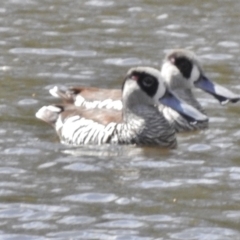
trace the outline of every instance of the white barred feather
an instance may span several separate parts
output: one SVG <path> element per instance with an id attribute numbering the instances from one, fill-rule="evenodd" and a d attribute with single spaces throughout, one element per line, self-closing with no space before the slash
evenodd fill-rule
<path id="1" fill-rule="evenodd" d="M 122 110 L 122 101 L 120 100 L 116 100 L 108 99 L 101 101 L 92 101 L 90 102 L 85 100 L 82 96 L 78 95 L 75 102 L 74 101 L 75 106 L 81 107 L 85 107 L 87 109 L 92 109 L 97 108 L 101 109 L 105 108 L 107 109 Z"/>

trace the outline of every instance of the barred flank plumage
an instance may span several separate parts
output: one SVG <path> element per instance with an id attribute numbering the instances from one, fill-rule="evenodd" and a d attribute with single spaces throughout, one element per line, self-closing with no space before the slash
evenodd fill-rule
<path id="1" fill-rule="evenodd" d="M 37 112 L 36 116 L 46 122 L 48 118 L 52 119 L 50 123 L 55 127 L 58 135 L 63 143 L 74 145 L 97 144 L 127 144 L 150 145 L 159 145 L 165 147 L 173 148 L 176 147 L 175 131 L 168 123 L 158 111 L 156 107 L 154 111 L 142 108 L 141 116 L 143 113 L 147 116 L 144 120 L 136 116 L 132 116 L 132 120 L 126 123 L 116 123 L 112 122 L 105 125 L 80 116 L 71 116 L 64 118 L 63 112 L 67 110 L 68 106 L 61 106 L 44 106 Z"/>

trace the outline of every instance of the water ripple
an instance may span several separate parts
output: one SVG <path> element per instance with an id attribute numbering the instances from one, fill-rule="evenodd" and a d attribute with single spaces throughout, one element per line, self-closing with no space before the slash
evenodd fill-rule
<path id="1" fill-rule="evenodd" d="M 101 21 L 103 23 L 105 23 L 115 25 L 121 25 L 125 23 L 125 20 L 123 19 L 106 19 Z"/>
<path id="2" fill-rule="evenodd" d="M 52 167 L 56 165 L 58 163 L 54 162 L 47 162 L 49 163 L 45 163 L 38 166 L 38 169 L 44 169 Z"/>
<path id="3" fill-rule="evenodd" d="M 140 7 L 132 7 L 127 9 L 129 10 L 127 11 L 132 12 L 141 12 L 144 10 Z"/>
<path id="4" fill-rule="evenodd" d="M 0 174 L 6 174 L 10 175 L 13 174 L 22 174 L 27 172 L 23 169 L 10 167 L 0 167 Z"/>
<path id="5" fill-rule="evenodd" d="M 193 152 L 202 152 L 209 151 L 211 148 L 212 147 L 206 144 L 194 144 L 188 147 L 188 151 Z"/>
<path id="6" fill-rule="evenodd" d="M 89 50 L 76 51 L 72 51 L 68 50 L 50 48 L 46 49 L 42 48 L 36 49 L 38 48 L 14 48 L 9 50 L 9 52 L 13 54 L 28 54 L 37 55 L 56 56 L 62 56 L 81 57 L 93 57 L 97 55 L 97 52 Z"/>
<path id="7" fill-rule="evenodd" d="M 239 44 L 237 42 L 227 41 L 221 41 L 223 42 L 219 42 L 218 45 L 224 47 L 228 48 L 239 47 Z"/>
<path id="8" fill-rule="evenodd" d="M 79 202 L 90 203 L 106 203 L 111 202 L 117 199 L 118 197 L 114 194 L 95 193 L 94 193 L 82 193 L 84 194 L 80 194 L 68 196 L 63 198 L 62 200 L 67 201 Z"/>
<path id="9" fill-rule="evenodd" d="M 87 5 L 99 7 L 109 7 L 113 5 L 115 3 L 112 1 L 108 1 L 94 0 L 89 0 L 91 1 L 87 1 L 85 4 Z"/>
<path id="10" fill-rule="evenodd" d="M 22 217 L 33 214 L 33 210 L 28 209 L 16 208 L 7 208 L 9 209 L 4 209 L 0 210 L 0 219 L 9 219 Z"/>
<path id="11" fill-rule="evenodd" d="M 28 208 L 37 211 L 35 210 L 42 212 L 46 212 L 59 213 L 63 213 L 68 212 L 70 208 L 66 206 L 61 206 L 61 205 L 59 206 L 39 204 L 33 203 L 35 204 L 29 204 L 23 203 L 25 204 L 21 204 L 20 207 L 28 209 Z"/>
<path id="12" fill-rule="evenodd" d="M 7 234 L 1 233 L 1 239 L 4 240 L 20 240 L 18 239 L 25 240 L 44 240 L 47 238 L 43 237 L 40 237 L 36 235 L 37 236 L 32 235 L 16 234 Z"/>
<path id="13" fill-rule="evenodd" d="M 227 54 L 223 54 L 211 53 L 213 54 L 209 54 L 201 55 L 202 60 L 203 59 L 206 59 L 218 61 L 224 60 L 228 60 L 233 58 L 233 55 Z"/>
<path id="14" fill-rule="evenodd" d="M 170 237 L 174 239 L 183 240 L 187 239 L 196 240 L 208 239 L 215 240 L 228 240 L 237 239 L 239 235 L 239 233 L 238 231 L 230 230 L 226 228 L 222 228 L 210 227 L 212 228 L 206 227 L 200 227 L 196 228 L 192 228 L 184 230 L 181 232 L 177 233 L 169 234 Z"/>
<path id="15" fill-rule="evenodd" d="M 65 217 L 64 217 L 58 221 L 57 222 L 61 224 L 71 225 L 88 224 L 92 223 L 96 221 L 96 218 L 87 216 L 67 216 Z"/>
<path id="16" fill-rule="evenodd" d="M 158 20 L 161 20 L 166 19 L 170 16 L 169 15 L 165 13 L 163 14 L 162 14 L 158 16 L 157 17 Z"/>
<path id="17" fill-rule="evenodd" d="M 29 229 L 33 230 L 37 230 L 37 231 L 45 229 L 56 229 L 57 227 L 57 226 L 52 224 L 40 222 L 41 221 L 32 221 L 32 222 L 20 224 L 18 225 L 13 225 L 13 229 L 20 229 L 31 230 Z"/>
<path id="18" fill-rule="evenodd" d="M 240 223 L 240 211 L 224 211 L 223 214 L 225 216 L 229 219 L 230 219 L 235 222 Z"/>
<path id="19" fill-rule="evenodd" d="M 34 105 L 38 103 L 38 100 L 34 99 L 23 99 L 19 101 L 18 100 L 18 105 L 23 106 Z"/>
<path id="20" fill-rule="evenodd" d="M 177 187 L 182 185 L 182 183 L 178 182 L 168 182 L 160 180 L 155 180 L 151 181 L 144 181 L 140 183 L 136 184 L 136 186 L 134 187 L 140 188 L 138 187 L 146 189 L 153 188 L 168 188 Z"/>
<path id="21" fill-rule="evenodd" d="M 187 33 L 173 32 L 163 30 L 160 30 L 156 31 L 156 34 L 159 35 L 163 35 L 179 38 L 184 38 L 188 37 L 188 34 Z"/>
<path id="22" fill-rule="evenodd" d="M 4 150 L 4 154 L 9 155 L 33 155 L 40 154 L 41 152 L 41 150 L 40 149 L 28 148 L 19 148 L 13 147 L 15 148 L 8 148 Z"/>
<path id="23" fill-rule="evenodd" d="M 71 164 L 67 166 L 63 167 L 63 169 L 74 171 L 81 172 L 92 172 L 101 171 L 101 168 L 99 167 L 88 164 L 82 163 L 74 163 L 72 164 Z"/>
<path id="24" fill-rule="evenodd" d="M 89 229 L 89 230 L 69 231 L 65 231 L 54 233 L 50 233 L 46 235 L 51 238 L 53 237 L 58 239 L 59 240 L 72 239 L 70 238 L 77 239 L 84 239 L 89 240 L 93 239 L 104 240 L 114 240 L 117 238 L 108 231 L 109 232 L 104 232 L 101 230 L 98 231 L 96 230 Z"/>
<path id="25" fill-rule="evenodd" d="M 142 222 L 134 220 L 129 220 L 123 219 L 125 220 L 118 220 L 106 222 L 104 223 L 96 224 L 96 227 L 105 228 L 122 228 L 126 229 L 130 228 L 131 229 L 144 227 L 142 226 L 146 225 Z"/>
<path id="26" fill-rule="evenodd" d="M 136 58 L 127 58 L 123 59 L 119 58 L 112 58 L 110 59 L 105 59 L 104 62 L 106 64 L 112 65 L 123 66 L 128 66 L 141 65 L 142 63 L 142 61 L 140 59 Z"/>

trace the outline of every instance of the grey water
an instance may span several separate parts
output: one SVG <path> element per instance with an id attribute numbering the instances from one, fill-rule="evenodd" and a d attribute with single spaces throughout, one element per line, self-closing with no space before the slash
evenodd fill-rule
<path id="1" fill-rule="evenodd" d="M 175 48 L 189 48 L 199 56 L 207 76 L 214 81 L 240 94 L 240 27 L 239 22 L 240 2 L 232 0 L 201 1 L 171 0 L 166 1 L 148 0 L 119 1 L 105 0 L 9 0 L 0 2 L 0 190 L 0 239 L 7 240 L 58 239 L 153 240 L 231 240 L 240 239 L 240 131 L 239 115 L 240 103 L 221 106 L 215 99 L 203 92 L 195 91 L 210 118 L 209 129 L 198 132 L 178 135 L 178 148 L 174 150 L 163 150 L 156 148 L 143 148 L 132 146 L 89 146 L 73 148 L 61 144 L 52 128 L 36 119 L 34 115 L 41 106 L 58 102 L 48 94 L 48 89 L 56 85 L 80 85 L 113 88 L 120 88 L 124 75 L 131 66 L 147 65 L 159 68 L 166 51 Z"/>

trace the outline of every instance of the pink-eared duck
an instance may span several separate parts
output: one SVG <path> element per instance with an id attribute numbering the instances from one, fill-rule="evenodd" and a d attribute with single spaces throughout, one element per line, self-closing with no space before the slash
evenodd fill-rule
<path id="1" fill-rule="evenodd" d="M 190 122 L 207 121 L 207 117 L 199 111 L 177 98 L 168 90 L 159 70 L 148 67 L 137 67 L 129 70 L 122 86 L 122 108 L 120 111 L 115 109 L 97 108 L 88 109 L 84 107 L 79 107 L 69 103 L 57 105 L 44 106 L 36 113 L 36 117 L 48 123 L 54 127 L 60 139 L 64 143 L 73 145 L 94 144 L 126 144 L 149 145 L 155 145 L 163 147 L 172 148 L 176 147 L 175 129 L 164 116 L 162 112 L 158 109 L 159 104 L 172 108 L 180 114 Z"/>
<path id="2" fill-rule="evenodd" d="M 164 80 L 168 87 L 176 96 L 197 109 L 205 115 L 205 112 L 200 104 L 195 97 L 192 90 L 196 87 L 201 89 L 214 96 L 222 104 L 229 102 L 235 102 L 239 101 L 240 97 L 224 87 L 209 80 L 204 73 L 199 61 L 193 52 L 185 49 L 175 49 L 168 53 L 165 58 L 162 65 L 161 72 Z M 97 108 L 102 109 L 104 108 L 109 109 L 122 110 L 121 93 L 121 89 L 102 89 L 90 87 L 72 87 L 68 88 L 56 86 L 49 90 L 52 96 L 63 99 L 67 103 L 73 103 L 77 106 L 96 109 Z M 159 110 L 163 113 L 165 118 L 172 124 L 173 124 L 177 132 L 204 129 L 208 127 L 208 121 L 199 122 L 193 124 L 186 120 L 182 115 L 170 108 L 159 105 Z"/>

